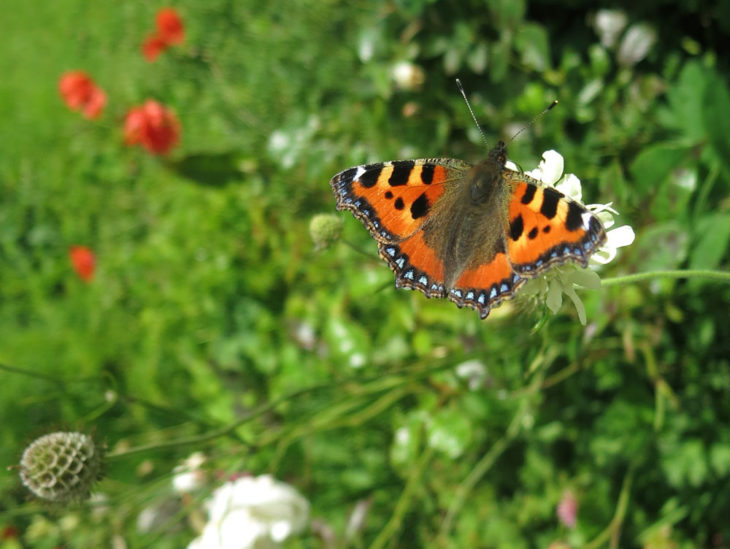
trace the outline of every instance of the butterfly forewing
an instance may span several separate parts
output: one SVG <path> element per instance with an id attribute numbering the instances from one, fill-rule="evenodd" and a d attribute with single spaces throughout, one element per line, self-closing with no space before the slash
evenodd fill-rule
<path id="1" fill-rule="evenodd" d="M 432 207 L 443 193 L 447 184 L 459 179 L 472 166 L 464 161 L 446 159 L 423 159 L 386 162 L 353 167 L 336 175 L 329 181 L 337 200 L 337 208 L 350 210 L 367 228 L 373 237 L 380 242 L 398 242 L 411 236 L 422 226 Z"/>

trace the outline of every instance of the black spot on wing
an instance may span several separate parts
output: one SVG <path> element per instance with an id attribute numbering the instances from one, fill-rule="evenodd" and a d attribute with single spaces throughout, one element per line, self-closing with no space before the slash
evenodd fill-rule
<path id="1" fill-rule="evenodd" d="M 510 222 L 510 238 L 515 241 L 519 239 L 522 234 L 524 229 L 524 225 L 523 220 L 521 214 L 519 214 Z"/>
<path id="2" fill-rule="evenodd" d="M 386 191 L 384 194 L 385 198 L 388 199 L 392 199 L 393 197 L 393 195 L 391 191 Z"/>
<path id="3" fill-rule="evenodd" d="M 403 199 L 400 197 L 399 197 L 395 200 L 394 207 L 398 210 L 403 210 L 403 209 L 405 205 Z"/>
<path id="4" fill-rule="evenodd" d="M 435 166 L 432 164 L 424 164 L 421 168 L 421 179 L 424 184 L 428 184 L 432 183 L 434 174 Z"/>
<path id="5" fill-rule="evenodd" d="M 535 185 L 527 183 L 526 186 L 525 191 L 521 199 L 521 204 L 529 204 L 533 199 L 537 189 Z"/>
<path id="6" fill-rule="evenodd" d="M 422 193 L 413 203 L 410 210 L 412 215 L 413 219 L 417 219 L 424 216 L 428 213 L 429 207 L 429 203 L 425 193 Z"/>
<path id="7" fill-rule="evenodd" d="M 528 234 L 528 238 L 530 239 L 534 239 L 537 237 L 538 233 L 538 229 L 537 227 L 533 227 L 533 228 Z"/>
<path id="8" fill-rule="evenodd" d="M 543 202 L 539 211 L 549 219 L 551 219 L 555 217 L 559 200 L 563 195 L 556 190 L 548 187 L 543 189 Z"/>
<path id="9" fill-rule="evenodd" d="M 414 161 L 396 161 L 392 163 L 393 170 L 389 179 L 389 184 L 392 186 L 399 186 L 406 185 L 409 179 L 410 174 L 415 164 Z"/>
<path id="10" fill-rule="evenodd" d="M 382 171 L 384 165 L 382 163 L 378 163 L 367 166 L 364 173 L 360 177 L 359 181 L 362 186 L 366 188 L 371 188 L 375 186 Z"/>
<path id="11" fill-rule="evenodd" d="M 582 215 L 586 211 L 580 206 L 574 202 L 570 202 L 569 205 L 565 223 L 567 230 L 572 231 L 582 228 L 583 224 Z"/>
<path id="12" fill-rule="evenodd" d="M 542 228 L 544 229 L 542 229 L 545 234 L 549 233 L 551 229 L 551 226 L 549 225 L 546 226 Z"/>

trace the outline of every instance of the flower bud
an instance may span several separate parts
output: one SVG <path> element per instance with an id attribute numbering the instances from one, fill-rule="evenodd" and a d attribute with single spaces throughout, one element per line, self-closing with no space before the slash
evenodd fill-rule
<path id="1" fill-rule="evenodd" d="M 38 438 L 26 448 L 22 456 L 20 466 L 20 474 L 23 484 L 38 497 L 51 501 L 62 502 L 80 501 L 87 498 L 94 483 L 101 478 L 102 460 L 103 451 L 90 436 L 76 432 L 55 432 Z"/>
<path id="2" fill-rule="evenodd" d="M 325 248 L 340 238 L 342 227 L 342 221 L 340 217 L 332 214 L 319 214 L 312 217 L 309 226 L 310 235 L 317 249 L 321 249 Z"/>

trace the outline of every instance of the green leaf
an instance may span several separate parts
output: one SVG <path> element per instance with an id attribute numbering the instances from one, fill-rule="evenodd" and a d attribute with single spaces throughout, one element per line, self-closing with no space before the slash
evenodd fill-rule
<path id="1" fill-rule="evenodd" d="M 710 449 L 710 461 L 712 468 L 717 475 L 723 477 L 727 476 L 730 472 L 730 443 L 714 443 Z"/>
<path id="2" fill-rule="evenodd" d="M 694 230 L 695 241 L 692 247 L 690 255 L 690 268 L 695 269 L 713 269 L 719 266 L 728 249 L 728 244 L 730 240 L 730 214 L 717 213 L 708 215 L 698 220 Z"/>
<path id="3" fill-rule="evenodd" d="M 718 159 L 724 164 L 730 156 L 730 122 L 730 91 L 721 77 L 715 76 L 705 90 L 702 99 L 704 125 L 707 129 L 710 138 L 709 145 L 713 148 Z"/>
<path id="4" fill-rule="evenodd" d="M 550 57 L 549 38 L 544 28 L 536 24 L 527 23 L 517 28 L 514 41 L 515 48 L 520 55 L 521 62 L 528 68 L 540 72 L 547 70 L 550 65 Z"/>
<path id="5" fill-rule="evenodd" d="M 689 61 L 682 70 L 678 82 L 667 90 L 667 98 L 669 105 L 669 110 L 659 110 L 659 116 L 663 124 L 681 132 L 682 138 L 692 142 L 699 142 L 705 138 L 707 131 L 705 127 L 704 105 L 705 91 L 708 81 L 708 70 L 700 63 L 696 61 Z"/>

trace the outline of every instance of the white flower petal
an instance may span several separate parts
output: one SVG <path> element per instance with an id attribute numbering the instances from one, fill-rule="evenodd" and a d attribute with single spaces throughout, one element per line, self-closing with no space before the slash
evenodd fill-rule
<path id="1" fill-rule="evenodd" d="M 615 248 L 610 248 L 605 246 L 600 248 L 591 256 L 590 261 L 603 265 L 609 263 L 616 257 L 617 253 Z"/>
<path id="2" fill-rule="evenodd" d="M 470 390 L 475 390 L 484 385 L 487 378 L 487 370 L 484 364 L 480 360 L 475 359 L 464 362 L 456 366 L 455 371 L 457 377 L 468 380 L 468 383 Z"/>
<path id="3" fill-rule="evenodd" d="M 618 10 L 602 9 L 597 12 L 594 23 L 594 27 L 600 38 L 601 43 L 606 47 L 612 47 L 616 42 L 618 37 L 625 27 L 627 23 L 627 17 L 625 13 Z"/>
<path id="4" fill-rule="evenodd" d="M 631 226 L 625 225 L 609 231 L 607 233 L 607 241 L 606 245 L 615 248 L 624 247 L 633 243 L 635 239 L 635 234 Z"/>
<path id="5" fill-rule="evenodd" d="M 561 192 L 570 198 L 579 202 L 582 202 L 582 189 L 580 181 L 574 174 L 566 174 L 555 186 L 556 190 Z"/>
<path id="6" fill-rule="evenodd" d="M 307 525 L 309 514 L 309 503 L 294 488 L 267 475 L 256 477 L 243 477 L 225 484 L 216 490 L 207 504 L 209 511 L 209 520 L 205 527 L 201 536 L 192 542 L 189 547 L 200 549 L 224 548 L 229 549 L 263 549 L 277 546 L 292 534 L 302 531 Z"/>
<path id="7" fill-rule="evenodd" d="M 646 56 L 656 40 L 656 33 L 652 28 L 645 24 L 637 24 L 630 27 L 624 35 L 621 41 L 617 55 L 618 63 L 623 66 L 630 66 L 639 62 Z"/>
<path id="8" fill-rule="evenodd" d="M 564 159 L 559 153 L 553 150 L 548 150 L 543 153 L 539 168 L 542 172 L 542 176 L 541 181 L 549 185 L 553 185 L 560 179 L 563 174 L 564 168 Z"/>

